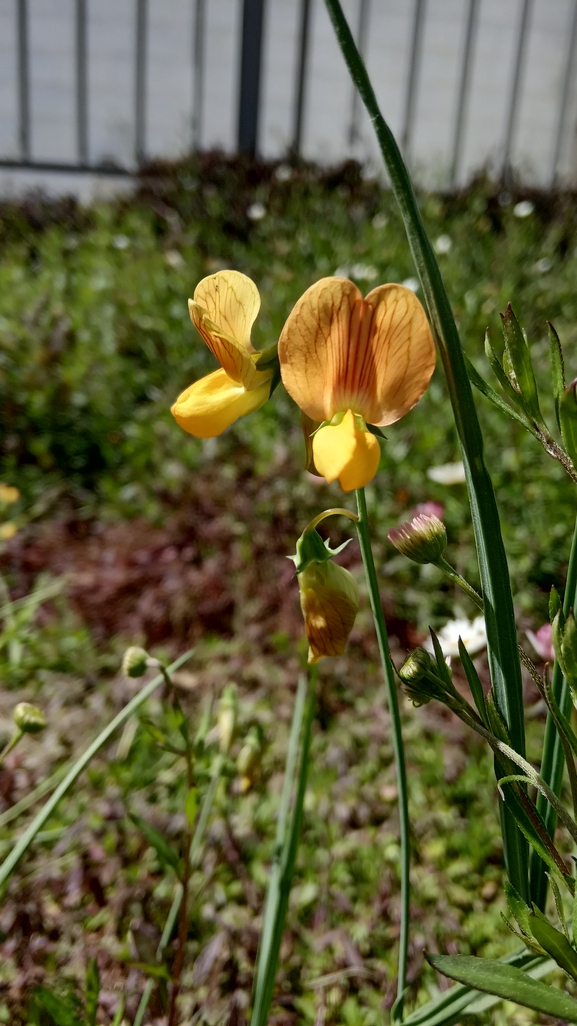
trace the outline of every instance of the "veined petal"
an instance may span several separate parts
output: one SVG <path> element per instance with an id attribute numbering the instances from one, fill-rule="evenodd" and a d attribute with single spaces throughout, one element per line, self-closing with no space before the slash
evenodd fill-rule
<path id="1" fill-rule="evenodd" d="M 253 412 L 262 406 L 269 399 L 272 376 L 256 388 L 248 391 L 239 383 L 229 377 L 222 368 L 190 385 L 178 398 L 170 410 L 177 422 L 184 430 L 198 438 L 208 438 L 220 435 L 240 417 Z"/>
<path id="2" fill-rule="evenodd" d="M 313 437 L 313 453 L 315 465 L 320 475 L 325 477 L 329 483 L 338 478 L 341 488 L 347 492 L 363 487 L 372 480 L 378 469 L 380 458 L 380 446 L 376 437 L 366 430 L 359 429 L 352 411 L 348 410 L 339 424 L 322 426 Z"/>
<path id="3" fill-rule="evenodd" d="M 296 304 L 283 329 L 279 342 L 281 375 L 288 392 L 309 417 L 318 421 L 333 419 L 334 414 L 349 409 L 361 414 L 367 423 L 382 425 L 393 423 L 410 410 L 426 390 L 435 365 L 435 348 L 424 309 L 412 291 L 400 285 L 391 284 L 378 287 L 364 299 L 353 282 L 338 278 L 324 278 L 309 288 Z"/>
<path id="4" fill-rule="evenodd" d="M 232 270 L 225 270 L 204 278 L 196 287 L 193 300 L 189 300 L 189 309 L 192 320 L 207 344 L 228 374 L 235 380 L 242 380 L 247 388 L 251 384 L 245 380 L 246 374 L 252 372 L 255 364 L 246 357 L 254 352 L 250 337 L 252 326 L 260 308 L 260 298 L 258 290 L 253 281 L 242 273 Z"/>

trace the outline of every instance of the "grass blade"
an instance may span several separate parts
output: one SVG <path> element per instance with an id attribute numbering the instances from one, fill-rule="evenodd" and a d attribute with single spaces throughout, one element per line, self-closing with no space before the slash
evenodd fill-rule
<path id="1" fill-rule="evenodd" d="M 287 755 L 283 788 L 279 810 L 275 846 L 268 887 L 259 950 L 254 990 L 254 998 L 251 1026 L 266 1026 L 273 992 L 279 954 L 300 834 L 307 777 L 310 746 L 315 707 L 316 667 L 312 667 L 307 696 L 307 680 L 304 675 L 299 678 Z M 296 792 L 291 814 L 290 805 L 294 787 L 301 733 L 302 737 L 301 757 Z"/>
<path id="2" fill-rule="evenodd" d="M 499 706 L 506 720 L 513 747 L 523 755 L 525 751 L 525 740 L 520 661 L 517 650 L 516 629 L 508 569 L 493 486 L 484 462 L 483 442 L 459 336 L 439 267 L 421 217 L 411 181 L 396 142 L 380 111 L 372 85 L 343 13 L 339 0 L 325 0 L 345 61 L 374 126 L 395 197 L 399 205 L 413 258 L 420 279 L 434 334 L 441 354 L 465 467 L 485 608 L 491 678 Z M 502 822 L 505 859 L 510 880 L 523 897 L 528 897 L 527 847 L 513 820 L 505 813 Z"/>
<path id="3" fill-rule="evenodd" d="M 145 685 L 104 729 L 73 765 L 53 794 L 18 840 L 0 867 L 0 889 L 3 888 L 16 866 L 59 803 L 61 799 L 69 790 L 92 759 L 113 735 L 115 731 L 127 721 L 139 707 L 164 681 L 164 674 L 159 674 Z M 191 656 L 193 650 L 189 650 L 172 663 L 166 671 L 170 674 L 182 666 Z"/>

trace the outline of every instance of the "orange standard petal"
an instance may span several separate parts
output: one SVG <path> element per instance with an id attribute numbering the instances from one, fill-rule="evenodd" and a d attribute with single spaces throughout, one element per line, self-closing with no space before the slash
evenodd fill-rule
<path id="1" fill-rule="evenodd" d="M 338 478 L 341 487 L 346 493 L 363 487 L 370 482 L 377 472 L 380 459 L 380 446 L 377 438 L 367 430 L 359 428 L 353 413 L 349 409 L 339 424 L 329 424 L 320 428 L 312 438 L 312 447 L 315 466 L 319 473 L 330 483 Z"/>
<path id="2" fill-rule="evenodd" d="M 367 423 L 382 426 L 393 423 L 409 411 L 425 392 L 435 367 L 435 347 L 424 309 L 413 292 L 401 285 L 389 284 L 376 287 L 364 300 L 357 286 L 344 278 L 323 278 L 308 289 L 298 301 L 287 319 L 279 340 L 279 356 L 283 383 L 293 399 L 311 419 L 321 422 L 332 419 L 335 414 L 349 410 L 361 415 Z"/>
<path id="3" fill-rule="evenodd" d="M 252 355 L 255 351 L 251 342 L 251 330 L 260 308 L 260 298 L 258 290 L 253 281 L 242 273 L 232 270 L 225 270 L 204 278 L 196 287 L 193 300 L 189 300 L 189 310 L 191 319 L 209 348 L 227 374 L 233 380 L 241 383 L 248 389 L 255 387 L 256 367 Z"/>

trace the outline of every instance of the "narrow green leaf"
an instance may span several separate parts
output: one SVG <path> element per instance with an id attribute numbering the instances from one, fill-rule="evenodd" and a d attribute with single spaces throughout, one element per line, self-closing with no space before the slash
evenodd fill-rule
<path id="1" fill-rule="evenodd" d="M 576 943 L 577 933 L 577 888 L 573 899 L 572 910 L 572 932 L 573 942 Z"/>
<path id="2" fill-rule="evenodd" d="M 169 867 L 179 874 L 180 870 L 180 859 L 174 850 L 169 844 L 162 833 L 141 817 L 131 813 L 130 818 L 132 821 L 143 834 L 148 842 L 155 850 L 160 860 L 164 865 Z"/>
<path id="3" fill-rule="evenodd" d="M 526 416 L 519 392 L 514 388 L 504 368 L 498 358 L 489 340 L 489 334 L 487 328 L 484 341 L 484 348 L 486 357 L 492 370 L 508 398 L 521 410 L 523 416 Z"/>
<path id="4" fill-rule="evenodd" d="M 457 956 L 427 955 L 427 959 L 434 968 L 444 975 L 459 982 L 543 1013 L 573 1022 L 577 1022 L 577 1001 L 557 988 L 533 979 L 523 971 L 495 960 L 477 958 L 473 956 Z"/>
<path id="5" fill-rule="evenodd" d="M 152 739 L 159 744 L 164 745 L 167 741 L 167 737 L 164 731 L 161 730 L 157 725 L 147 718 L 141 718 L 140 722 L 142 726 Z"/>
<path id="6" fill-rule="evenodd" d="M 123 995 L 118 1009 L 112 1021 L 111 1026 L 121 1026 L 124 1017 L 125 1001 L 125 996 Z"/>
<path id="7" fill-rule="evenodd" d="M 96 1020 L 98 1009 L 98 1003 L 100 992 L 100 975 L 97 960 L 94 958 L 89 962 L 86 974 L 85 987 L 85 1018 L 86 1022 L 85 1026 L 96 1026 Z"/>
<path id="8" fill-rule="evenodd" d="M 441 645 L 436 634 L 432 628 L 429 628 L 432 641 L 438 674 L 445 682 L 449 688 L 453 689 L 452 674 L 446 662 Z"/>
<path id="9" fill-rule="evenodd" d="M 169 970 L 165 965 L 157 965 L 144 962 L 131 962 L 129 964 L 131 968 L 139 971 L 151 977 L 158 979 L 169 981 L 171 977 Z"/>
<path id="10" fill-rule="evenodd" d="M 503 318 L 503 332 L 506 350 L 511 363 L 515 379 L 528 415 L 540 424 L 544 423 L 540 409 L 537 385 L 534 373 L 527 339 L 518 322 L 510 303 Z"/>
<path id="11" fill-rule="evenodd" d="M 565 936 L 540 914 L 531 916 L 531 932 L 541 946 L 557 963 L 568 974 L 577 981 L 577 954 Z"/>
<path id="12" fill-rule="evenodd" d="M 490 728 L 482 686 L 477 672 L 473 662 L 463 643 L 461 638 L 459 638 L 458 645 L 460 658 L 477 710 L 482 721 L 489 730 Z"/>
<path id="13" fill-rule="evenodd" d="M 560 414 L 560 403 L 565 387 L 564 362 L 562 349 L 559 337 L 554 327 L 551 322 L 547 322 L 550 344 L 551 368 L 553 392 L 556 418 L 559 429 L 561 429 Z"/>
<path id="14" fill-rule="evenodd" d="M 576 392 L 577 380 L 574 380 L 569 386 L 564 389 L 559 402 L 559 414 L 561 431 L 566 451 L 575 466 L 577 466 L 577 397 Z"/>
<path id="15" fill-rule="evenodd" d="M 480 392 L 502 412 L 519 423 L 533 434 L 536 433 L 525 416 L 509 405 L 482 377 L 476 369 L 467 355 L 465 353 L 465 363 L 470 381 Z"/>
<path id="16" fill-rule="evenodd" d="M 554 585 L 551 588 L 549 598 L 549 619 L 552 624 L 558 612 L 561 610 L 561 602 L 559 594 Z M 577 525 L 576 527 L 576 533 L 577 531 Z"/>
<path id="17" fill-rule="evenodd" d="M 185 801 L 185 811 L 190 828 L 194 828 L 198 809 L 198 791 L 196 787 L 192 787 L 188 792 Z"/>

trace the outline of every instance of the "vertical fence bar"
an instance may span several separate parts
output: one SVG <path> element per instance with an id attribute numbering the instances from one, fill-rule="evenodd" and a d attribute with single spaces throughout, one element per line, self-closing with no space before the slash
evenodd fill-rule
<path id="1" fill-rule="evenodd" d="M 365 54 L 368 31 L 370 8 L 370 0 L 359 0 L 359 12 L 356 43 L 360 53 L 364 58 Z M 353 148 L 360 138 L 359 123 L 360 98 L 357 90 L 353 83 L 351 118 L 348 135 L 349 146 Z"/>
<path id="2" fill-rule="evenodd" d="M 264 0 L 243 0 L 243 17 L 242 26 L 240 92 L 238 129 L 238 147 L 240 152 L 254 157 L 257 151 L 262 51 Z"/>
<path id="3" fill-rule="evenodd" d="M 192 151 L 199 151 L 201 147 L 202 131 L 202 119 L 204 84 L 205 45 L 205 0 L 195 0 L 194 17 L 193 62 L 193 93 L 192 116 Z"/>
<path id="4" fill-rule="evenodd" d="M 401 147 L 406 162 L 410 163 L 410 152 L 414 126 L 422 52 L 423 33 L 425 16 L 426 0 L 415 0 L 414 8 L 409 69 L 406 92 L 403 125 L 401 135 Z"/>
<path id="5" fill-rule="evenodd" d="M 450 187 L 454 188 L 457 184 L 462 153 L 465 125 L 465 120 L 468 108 L 468 104 L 472 74 L 474 48 L 478 19 L 479 0 L 468 0 L 468 8 L 466 17 L 465 36 L 459 80 L 459 89 L 453 139 L 452 156 L 450 174 Z"/>
<path id="6" fill-rule="evenodd" d="M 76 135 L 77 157 L 78 163 L 85 166 L 89 163 L 88 144 L 87 60 L 87 0 L 76 0 Z"/>
<path id="7" fill-rule="evenodd" d="M 511 180 L 511 166 L 510 162 L 518 116 L 519 100 L 520 89 L 524 67 L 532 6 L 532 0 L 522 0 L 522 8 L 516 49 L 512 82 L 505 124 L 505 133 L 503 149 L 502 178 L 504 184 Z"/>
<path id="8" fill-rule="evenodd" d="M 135 104 L 134 109 L 135 127 L 134 131 L 135 159 L 137 165 L 141 166 L 146 158 L 146 71 L 148 15 L 147 6 L 147 0 L 136 0 L 136 34 L 135 57 Z"/>
<path id="9" fill-rule="evenodd" d="M 18 86 L 19 145 L 21 159 L 24 164 L 30 160 L 30 107 L 29 84 L 29 51 L 28 28 L 28 7 L 27 0 L 17 0 L 17 35 L 18 57 L 17 64 Z"/>
<path id="10" fill-rule="evenodd" d="M 298 37 L 298 55 L 296 83 L 294 113 L 292 151 L 294 156 L 299 156 L 301 151 L 304 119 L 304 109 L 310 40 L 310 28 L 312 0 L 301 0 L 299 32 Z"/>
<path id="11" fill-rule="evenodd" d="M 573 8 L 571 12 L 565 65 L 560 98 L 558 119 L 556 128 L 549 185 L 552 190 L 557 184 L 558 167 L 560 159 L 568 107 L 570 88 L 573 75 L 574 56 L 577 40 L 577 0 L 573 0 Z"/>

